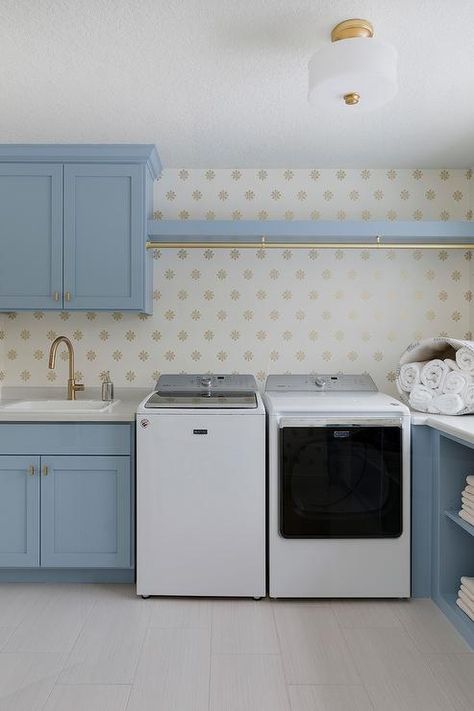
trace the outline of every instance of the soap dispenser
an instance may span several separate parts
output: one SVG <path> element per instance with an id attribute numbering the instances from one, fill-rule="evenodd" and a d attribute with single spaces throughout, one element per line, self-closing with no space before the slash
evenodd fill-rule
<path id="1" fill-rule="evenodd" d="M 110 373 L 107 369 L 104 374 L 104 378 L 102 384 L 102 400 L 109 402 L 113 400 L 114 394 L 114 387 L 112 382 L 110 378 Z"/>

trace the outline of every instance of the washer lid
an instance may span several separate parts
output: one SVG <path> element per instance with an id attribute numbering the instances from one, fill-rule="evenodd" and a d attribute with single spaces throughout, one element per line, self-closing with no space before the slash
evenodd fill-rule
<path id="1" fill-rule="evenodd" d="M 153 393 L 143 406 L 148 409 L 245 409 L 257 408 L 257 399 L 255 392 L 215 392 L 207 391 L 199 393 L 195 392 L 165 392 L 160 391 Z"/>

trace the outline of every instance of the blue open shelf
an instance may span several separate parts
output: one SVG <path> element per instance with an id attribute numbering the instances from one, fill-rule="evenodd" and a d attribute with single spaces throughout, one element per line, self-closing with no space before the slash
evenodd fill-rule
<path id="1" fill-rule="evenodd" d="M 452 623 L 458 630 L 466 640 L 471 647 L 474 648 L 474 622 L 456 604 L 457 594 L 446 594 L 439 597 L 436 601 L 438 605 Z"/>
<path id="2" fill-rule="evenodd" d="M 434 471 L 434 506 L 432 559 L 432 597 L 469 644 L 474 648 L 474 622 L 456 604 L 462 576 L 474 577 L 474 527 L 458 515 L 461 504 L 461 493 L 466 485 L 466 476 L 474 472 L 474 448 L 471 443 L 462 441 L 444 433 L 436 433 L 433 451 Z"/>
<path id="3" fill-rule="evenodd" d="M 472 536 L 474 536 L 474 526 L 470 524 L 458 515 L 457 511 L 452 511 L 448 510 L 443 513 L 456 524 L 465 531 Z"/>

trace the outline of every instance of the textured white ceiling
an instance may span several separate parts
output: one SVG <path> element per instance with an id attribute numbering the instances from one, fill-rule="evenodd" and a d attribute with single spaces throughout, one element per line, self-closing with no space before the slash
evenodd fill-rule
<path id="1" fill-rule="evenodd" d="M 158 0 L 0 0 L 0 142 L 156 142 L 165 167 L 298 167 L 371 166 L 468 167 L 474 164 L 474 2 L 468 0 Z M 330 28 L 339 21 L 356 15 L 372 20 L 377 36 L 394 44 L 399 52 L 400 93 L 392 103 L 371 114 L 334 116 L 307 104 L 307 63 L 313 52 L 329 39 Z"/>

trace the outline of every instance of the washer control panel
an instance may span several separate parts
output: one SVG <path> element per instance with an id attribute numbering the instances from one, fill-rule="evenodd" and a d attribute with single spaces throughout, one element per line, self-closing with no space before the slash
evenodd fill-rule
<path id="1" fill-rule="evenodd" d="M 214 393 L 227 392 L 257 391 L 257 385 L 255 379 L 252 375 L 230 374 L 179 374 L 161 375 L 156 385 L 156 390 L 162 393 L 171 392 L 175 393 L 184 392 L 195 392 L 200 393 L 207 391 L 211 391 Z"/>
<path id="2" fill-rule="evenodd" d="M 284 375 L 271 375 L 267 377 L 265 388 L 266 392 L 353 392 L 377 392 L 378 389 L 371 376 L 365 373 L 361 374 L 351 374 L 337 373 L 335 374 Z"/>

